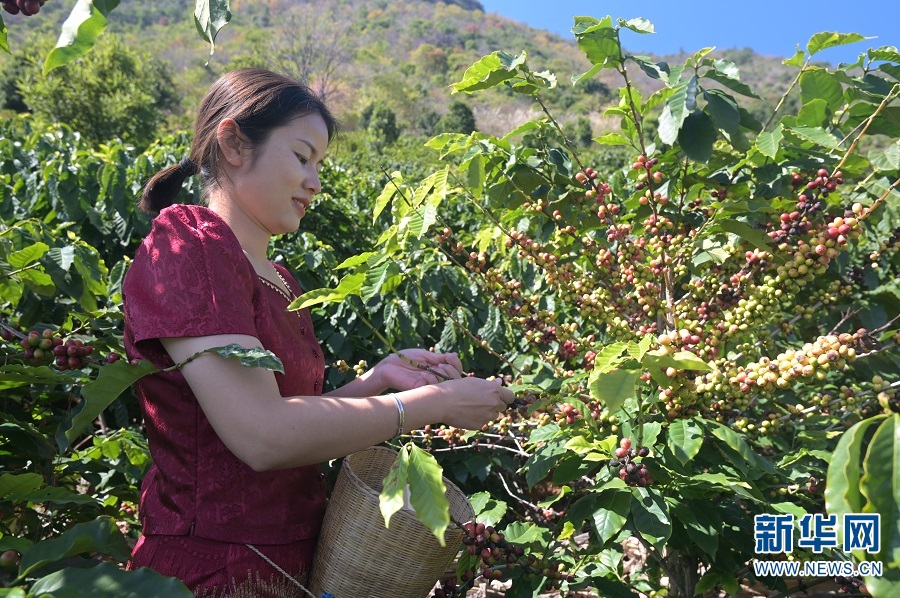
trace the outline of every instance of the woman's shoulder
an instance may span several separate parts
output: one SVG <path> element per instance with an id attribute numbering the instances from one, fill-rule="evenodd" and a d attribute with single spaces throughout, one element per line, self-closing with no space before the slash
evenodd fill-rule
<path id="1" fill-rule="evenodd" d="M 184 252 L 191 253 L 202 250 L 206 252 L 214 247 L 214 252 L 232 257 L 240 254 L 240 244 L 230 227 L 218 214 L 206 207 L 197 205 L 177 204 L 164 209 L 153 219 L 151 229 L 143 241 L 135 257 L 138 260 L 143 252 L 153 255 Z"/>
<path id="2" fill-rule="evenodd" d="M 215 212 L 204 206 L 188 204 L 176 204 L 163 209 L 153 220 L 150 236 L 164 234 L 168 235 L 177 234 L 195 236 L 201 236 L 210 235 L 219 237 L 228 236 L 233 237 L 233 234 L 225 221 Z"/>

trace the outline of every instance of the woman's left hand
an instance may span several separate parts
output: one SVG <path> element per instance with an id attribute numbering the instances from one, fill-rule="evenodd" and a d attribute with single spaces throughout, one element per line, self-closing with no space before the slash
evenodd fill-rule
<path id="1" fill-rule="evenodd" d="M 441 382 L 448 379 L 460 378 L 463 376 L 461 363 L 456 353 L 435 353 L 422 349 L 404 349 L 387 357 L 374 366 L 371 372 L 380 382 L 384 387 L 398 391 L 403 391 Z"/>

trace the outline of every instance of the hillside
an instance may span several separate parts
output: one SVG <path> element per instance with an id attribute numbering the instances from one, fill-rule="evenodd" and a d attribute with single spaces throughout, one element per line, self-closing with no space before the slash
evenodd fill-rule
<path id="1" fill-rule="evenodd" d="M 172 111 L 171 127 L 189 124 L 192 111 L 209 82 L 222 72 L 241 64 L 267 66 L 309 75 L 311 83 L 325 93 L 351 129 L 356 123 L 363 108 L 376 99 L 390 105 L 407 131 L 422 132 L 458 98 L 474 109 L 479 128 L 487 132 L 507 131 L 539 113 L 535 106 L 511 93 L 491 92 L 472 98 L 451 96 L 449 86 L 478 58 L 493 51 L 526 52 L 531 68 L 556 73 L 561 89 L 548 94 L 548 102 L 563 122 L 587 115 L 596 134 L 611 124 L 601 116 L 602 108 L 613 101 L 612 93 L 620 84 L 617 73 L 609 71 L 575 88 L 568 83 L 573 75 L 583 72 L 590 66 L 572 40 L 513 21 L 495 13 L 485 13 L 479 1 L 398 0 L 233 0 L 233 21 L 219 33 L 214 56 L 208 56 L 208 47 L 196 34 L 191 15 L 194 3 L 189 0 L 173 0 L 165 3 L 122 3 L 112 14 L 109 30 L 123 37 L 130 46 L 138 48 L 169 64 L 181 96 L 181 109 Z M 753 110 L 763 116 L 788 85 L 792 72 L 777 59 L 763 56 L 748 49 L 719 52 L 719 56 L 735 62 L 740 67 L 743 80 L 765 96 Z M 27 52 L 27 35 L 55 36 L 70 7 L 68 3 L 48 3 L 40 16 L 28 19 L 6 15 L 13 52 Z M 637 71 L 635 84 L 647 93 L 655 88 L 653 81 Z M 683 61 L 685 56 L 657 57 L 675 64 Z M 11 57 L 0 56 L 0 69 L 4 70 Z"/>

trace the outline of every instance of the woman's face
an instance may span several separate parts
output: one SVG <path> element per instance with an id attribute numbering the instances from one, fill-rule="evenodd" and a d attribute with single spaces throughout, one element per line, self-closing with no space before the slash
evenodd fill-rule
<path id="1" fill-rule="evenodd" d="M 311 113 L 294 119 L 285 125 L 274 130 L 253 163 L 231 176 L 233 198 L 250 219 L 272 235 L 282 234 L 296 231 L 315 194 L 322 190 L 318 174 L 329 140 L 327 127 L 323 118 L 317 113 Z"/>

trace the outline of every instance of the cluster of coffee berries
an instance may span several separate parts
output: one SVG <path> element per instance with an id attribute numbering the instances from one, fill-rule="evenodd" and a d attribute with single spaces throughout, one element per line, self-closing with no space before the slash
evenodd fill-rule
<path id="1" fill-rule="evenodd" d="M 604 198 L 612 193 L 612 189 L 608 184 L 594 182 L 598 176 L 598 172 L 590 167 L 586 167 L 583 172 L 576 173 L 575 180 L 587 189 L 585 193 L 585 199 L 594 200 L 598 203 L 602 203 Z"/>
<path id="2" fill-rule="evenodd" d="M 835 577 L 834 582 L 840 586 L 840 591 L 846 594 L 858 594 L 863 585 L 861 579 L 857 578 L 839 577 Z"/>
<path id="3" fill-rule="evenodd" d="M 809 493 L 815 495 L 820 493 L 824 488 L 825 484 L 825 480 L 810 476 L 808 480 L 808 484 L 807 489 Z"/>
<path id="4" fill-rule="evenodd" d="M 485 579 L 500 579 L 503 575 L 502 569 L 493 567 L 503 564 L 503 568 L 511 568 L 524 554 L 524 549 L 506 541 L 504 535 L 491 526 L 486 526 L 482 523 L 470 522 L 463 526 L 466 533 L 463 542 L 468 555 L 480 557 L 480 575 Z M 462 575 L 461 580 L 464 583 L 477 576 L 475 569 L 471 569 Z"/>
<path id="5" fill-rule="evenodd" d="M 440 582 L 440 586 L 434 589 L 433 598 L 446 598 L 459 596 L 460 587 L 458 588 L 456 576 L 450 576 L 442 579 Z"/>
<path id="6" fill-rule="evenodd" d="M 86 366 L 86 362 L 85 358 L 93 353 L 93 347 L 84 345 L 83 341 L 76 339 L 68 339 L 63 343 L 60 338 L 59 344 L 53 348 L 52 353 L 56 356 L 55 363 L 60 370 L 69 370 L 80 369 Z M 107 358 L 108 364 L 115 361 L 119 358 L 112 358 L 112 354 Z"/>
<path id="7" fill-rule="evenodd" d="M 357 364 L 351 367 L 345 360 L 341 359 L 331 365 L 340 373 L 346 373 L 352 369 L 354 372 L 357 378 L 362 376 L 368 368 L 366 360 L 362 360 Z"/>
<path id="8" fill-rule="evenodd" d="M 537 400 L 537 396 L 532 393 L 526 393 L 516 397 L 513 402 L 509 405 L 509 409 L 527 409 L 531 405 Z"/>
<path id="9" fill-rule="evenodd" d="M 648 186 L 651 181 L 655 184 L 661 184 L 664 179 L 664 174 L 660 171 L 653 171 L 653 167 L 655 167 L 659 160 L 656 158 L 647 159 L 642 153 L 632 165 L 632 170 L 639 170 L 643 171 L 638 176 L 638 182 L 635 189 L 640 190 Z"/>
<path id="10" fill-rule="evenodd" d="M 649 455 L 650 450 L 647 446 L 641 447 L 633 448 L 631 439 L 627 438 L 621 438 L 620 445 L 615 451 L 615 458 L 610 461 L 609 466 L 613 468 L 619 468 L 619 476 L 627 485 L 645 487 L 653 484 L 653 478 L 649 473 L 645 464 L 634 461 L 636 457 L 642 458 Z"/>
<path id="11" fill-rule="evenodd" d="M 571 425 L 581 416 L 581 412 L 573 405 L 569 403 L 560 404 L 560 412 L 557 416 L 557 422 L 561 427 L 567 424 Z"/>
<path id="12" fill-rule="evenodd" d="M 41 332 L 34 330 L 29 331 L 25 337 L 21 339 L 20 345 L 23 349 L 23 358 L 33 365 L 41 365 L 48 358 L 52 355 L 57 356 L 64 355 L 65 347 L 63 340 L 55 335 L 52 330 L 46 329 Z M 79 358 L 78 363 L 77 368 L 83 367 Z M 61 367 L 59 358 L 56 363 L 63 369 L 70 369 Z M 85 355 L 93 351 L 92 347 L 86 347 L 90 350 Z M 72 355 L 77 355 L 74 351 Z"/>
<path id="13" fill-rule="evenodd" d="M 15 15 L 20 13 L 24 16 L 31 16 L 38 13 L 45 2 L 45 0 L 2 0 L 2 6 L 5 11 L 11 14 Z"/>
<path id="14" fill-rule="evenodd" d="M 729 380 L 731 384 L 740 388 L 741 392 L 749 392 L 755 387 L 771 392 L 776 388 L 786 388 L 792 380 L 799 378 L 809 378 L 814 376 L 818 379 L 824 379 L 827 370 L 832 368 L 838 370 L 855 361 L 856 353 L 854 346 L 858 341 L 857 335 L 867 332 L 863 329 L 855 335 L 847 333 L 821 336 L 811 343 L 804 344 L 799 351 L 789 350 L 779 354 L 774 360 L 764 356 L 757 362 L 749 364 Z"/>

